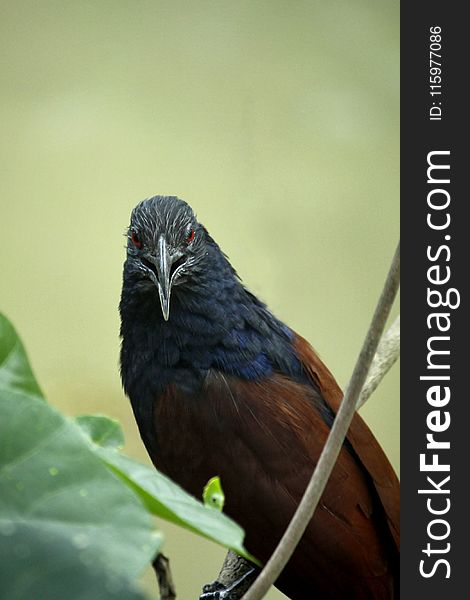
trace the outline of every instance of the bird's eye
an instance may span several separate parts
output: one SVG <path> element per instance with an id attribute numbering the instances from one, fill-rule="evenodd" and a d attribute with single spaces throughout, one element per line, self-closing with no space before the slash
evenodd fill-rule
<path id="1" fill-rule="evenodd" d="M 187 244 L 188 244 L 192 243 L 195 238 L 195 231 L 192 227 L 189 231 L 189 232 L 186 239 Z"/>
<path id="2" fill-rule="evenodd" d="M 132 230 L 131 233 L 131 240 L 134 246 L 139 249 L 142 248 L 142 242 L 137 233 L 135 232 L 137 231 Z"/>

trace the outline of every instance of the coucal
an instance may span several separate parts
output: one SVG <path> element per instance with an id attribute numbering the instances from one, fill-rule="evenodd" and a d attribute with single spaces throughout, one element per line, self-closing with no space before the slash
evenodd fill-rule
<path id="1" fill-rule="evenodd" d="M 156 196 L 139 203 L 131 215 L 120 305 L 121 325 L 121 375 L 125 391 L 130 399 L 141 436 L 155 466 L 199 499 L 204 486 L 213 475 L 219 475 L 226 495 L 225 512 L 245 528 L 247 549 L 263 563 L 269 558 L 299 503 L 323 447 L 343 395 L 334 378 L 307 341 L 274 316 L 262 302 L 245 288 L 232 266 L 187 203 L 175 197 Z M 319 505 L 299 545 L 275 585 L 293 600 L 326 599 L 385 599 L 398 598 L 399 490 L 397 478 L 383 451 L 360 416 L 356 415 Z"/>

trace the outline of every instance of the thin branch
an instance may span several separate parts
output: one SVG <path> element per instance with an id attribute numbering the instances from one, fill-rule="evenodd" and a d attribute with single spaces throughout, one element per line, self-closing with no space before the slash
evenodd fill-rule
<path id="1" fill-rule="evenodd" d="M 385 284 L 347 389 L 329 435 L 311 479 L 299 505 L 290 523 L 273 554 L 252 586 L 243 597 L 243 600 L 260 600 L 276 580 L 286 565 L 312 517 L 335 464 L 354 414 L 358 398 L 363 386 L 388 317 L 399 286 L 400 261 L 398 244 Z"/>
<path id="2" fill-rule="evenodd" d="M 152 563 L 157 577 L 160 593 L 160 600 L 174 600 L 176 597 L 176 593 L 173 581 L 168 558 L 161 553 L 159 553 Z"/>
<path id="3" fill-rule="evenodd" d="M 391 326 L 381 339 L 373 360 L 365 383 L 356 406 L 356 410 L 362 407 L 381 382 L 383 378 L 397 360 L 400 353 L 400 316 L 397 316 L 395 320 Z"/>

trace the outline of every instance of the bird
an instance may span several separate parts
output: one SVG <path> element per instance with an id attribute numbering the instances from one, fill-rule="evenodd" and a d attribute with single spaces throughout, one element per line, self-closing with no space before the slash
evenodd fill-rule
<path id="1" fill-rule="evenodd" d="M 225 494 L 225 512 L 245 529 L 245 548 L 263 564 L 269 559 L 297 507 L 321 453 L 343 396 L 336 380 L 310 344 L 271 312 L 268 306 L 246 288 L 228 259 L 186 202 L 175 196 L 153 196 L 142 201 L 133 209 L 127 233 L 127 247 L 120 304 L 121 329 L 120 370 L 123 388 L 130 400 L 141 437 L 154 466 L 198 499 L 209 478 L 219 475 Z M 357 412 L 319 504 L 297 547 L 275 584 L 291 600 L 390 599 L 399 597 L 399 486 L 397 477 L 379 443 Z"/>

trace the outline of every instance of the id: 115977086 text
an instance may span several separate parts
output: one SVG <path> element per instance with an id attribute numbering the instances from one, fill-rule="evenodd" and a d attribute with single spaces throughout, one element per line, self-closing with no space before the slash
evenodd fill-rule
<path id="1" fill-rule="evenodd" d="M 442 39 L 440 26 L 430 27 L 429 44 L 429 92 L 432 99 L 432 105 L 429 111 L 429 119 L 432 121 L 440 121 L 442 117 L 442 106 L 441 102 L 442 94 L 442 58 L 441 51 L 442 47 L 441 43 Z"/>

